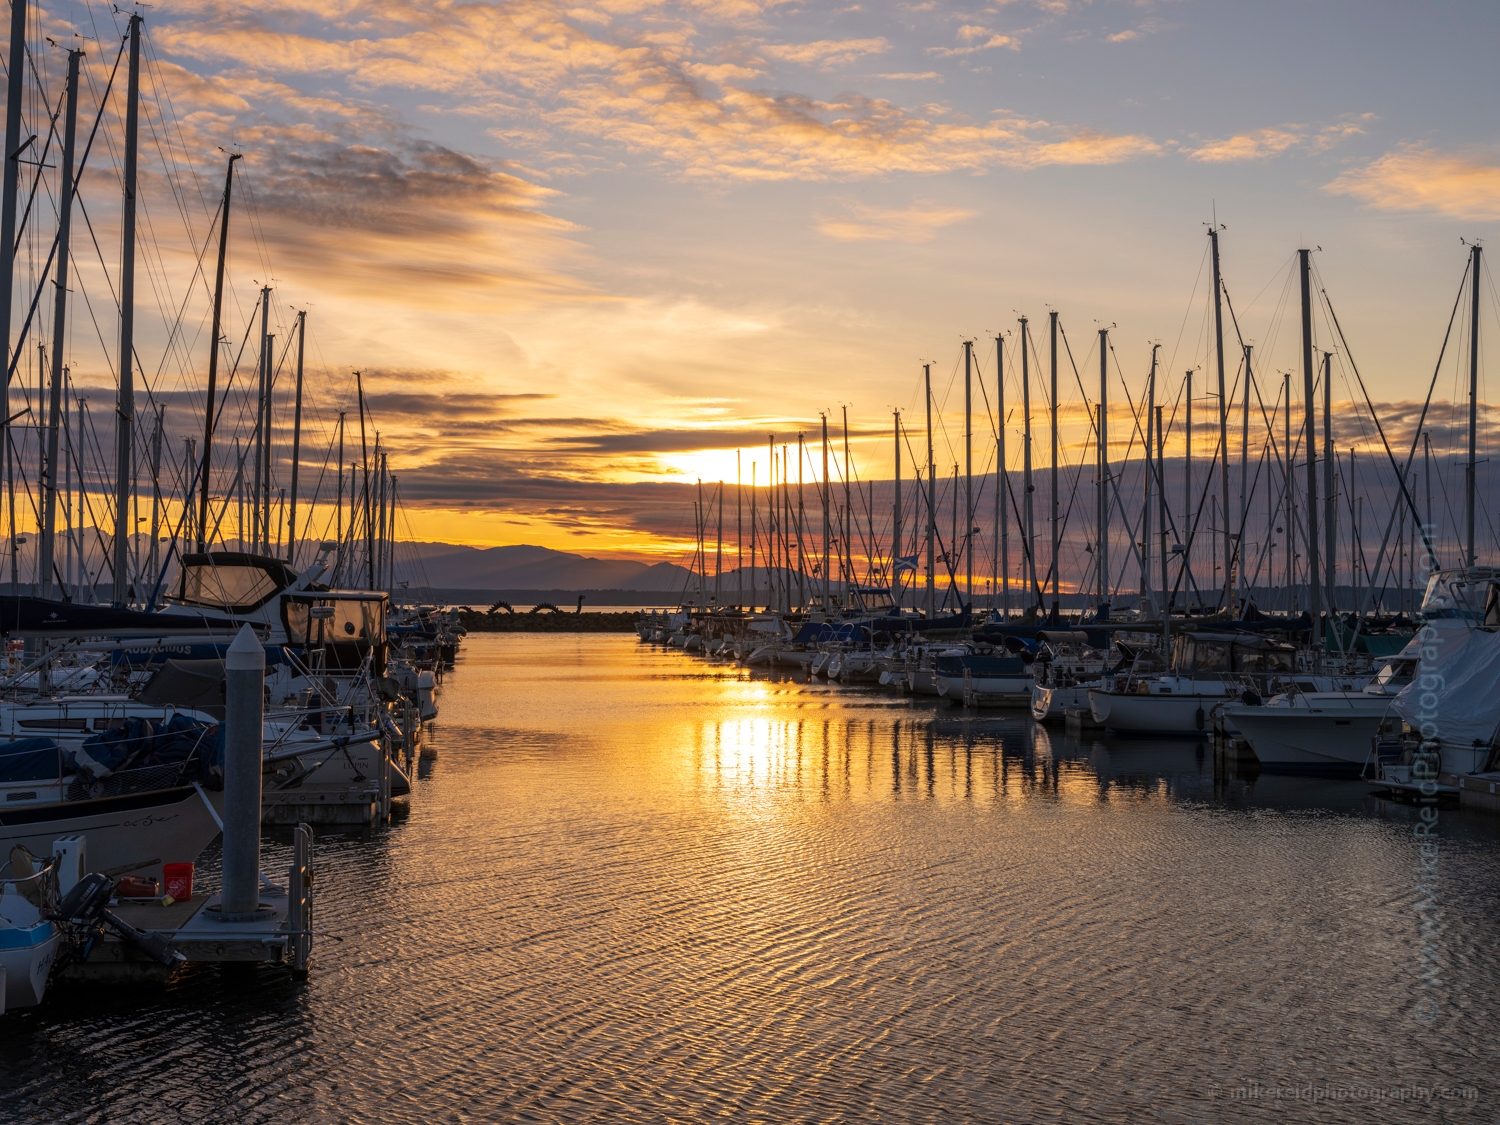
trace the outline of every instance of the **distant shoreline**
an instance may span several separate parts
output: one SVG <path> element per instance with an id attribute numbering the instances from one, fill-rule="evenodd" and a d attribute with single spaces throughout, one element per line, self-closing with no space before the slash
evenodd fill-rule
<path id="1" fill-rule="evenodd" d="M 634 633 L 637 614 L 633 611 L 609 613 L 589 612 L 577 613 L 564 609 L 557 612 L 552 611 L 509 613 L 502 611 L 492 614 L 481 610 L 459 613 L 460 622 L 472 633 Z"/>

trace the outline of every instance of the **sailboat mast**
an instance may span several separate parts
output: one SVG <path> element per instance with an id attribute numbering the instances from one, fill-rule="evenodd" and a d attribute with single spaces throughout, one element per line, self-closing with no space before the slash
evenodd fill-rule
<path id="1" fill-rule="evenodd" d="M 1230 529 L 1228 421 L 1229 406 L 1227 392 L 1224 355 L 1222 301 L 1223 290 L 1220 266 L 1218 226 L 1210 225 L 1214 291 L 1215 352 L 1217 366 L 1221 502 L 1223 581 L 1221 602 L 1226 606 L 1230 605 L 1232 589 L 1233 543 Z"/>
<path id="2" fill-rule="evenodd" d="M 973 341 L 965 339 L 964 343 L 965 383 L 965 407 L 964 430 L 965 458 L 965 517 L 963 538 L 966 580 L 966 596 L 971 607 L 973 602 L 973 543 L 972 539 L 974 515 L 972 487 L 972 387 Z"/>
<path id="3" fill-rule="evenodd" d="M 1284 577 L 1287 614 L 1294 612 L 1296 605 L 1294 594 L 1295 544 L 1295 509 L 1292 453 L 1291 446 L 1292 374 L 1288 371 L 1284 376 L 1283 411 L 1284 440 L 1283 475 L 1283 488 L 1285 496 L 1284 541 L 1285 550 Z"/>
<path id="4" fill-rule="evenodd" d="M 378 503 L 376 549 L 376 581 L 373 588 L 382 589 L 387 586 L 385 570 L 389 530 L 388 523 L 387 491 L 388 475 L 388 454 L 382 447 L 377 433 L 377 456 Z"/>
<path id="5" fill-rule="evenodd" d="M 372 503 L 369 453 L 366 441 L 365 406 L 362 389 L 362 373 L 355 371 L 359 412 L 363 477 L 363 516 L 366 535 L 366 551 L 367 589 L 375 590 L 373 527 L 371 507 Z"/>
<path id="6" fill-rule="evenodd" d="M 742 478 L 742 451 L 736 450 L 736 536 L 737 610 L 744 607 L 744 577 L 742 497 L 743 493 Z"/>
<path id="7" fill-rule="evenodd" d="M 225 186 L 221 212 L 221 226 L 217 258 L 205 416 L 204 439 L 200 472 L 200 494 L 197 545 L 200 552 L 206 549 L 206 542 L 215 405 L 224 277 L 231 204 L 234 162 L 242 155 L 235 152 L 228 157 Z"/>
<path id="8" fill-rule="evenodd" d="M 766 521 L 767 541 L 768 611 L 781 609 L 780 584 L 777 568 L 779 559 L 777 535 L 776 478 L 776 455 L 774 434 L 768 434 L 768 485 Z"/>
<path id="9" fill-rule="evenodd" d="M 1482 247 L 1476 244 L 1471 247 L 1470 285 L 1471 293 L 1470 372 L 1468 426 L 1468 451 L 1465 484 L 1466 536 L 1466 566 L 1476 566 L 1476 536 L 1475 503 L 1477 455 L 1477 411 L 1481 257 Z"/>
<path id="10" fill-rule="evenodd" d="M 1298 253 L 1300 278 L 1302 350 L 1304 381 L 1306 464 L 1306 525 L 1308 553 L 1307 570 L 1314 644 L 1320 643 L 1321 595 L 1319 579 L 1319 556 L 1316 465 L 1317 461 L 1317 438 L 1315 424 L 1314 376 L 1311 319 L 1310 274 L 1310 250 L 1301 248 Z"/>
<path id="11" fill-rule="evenodd" d="M 715 593 L 714 600 L 716 609 L 722 606 L 722 575 L 723 553 L 723 481 L 718 481 L 717 498 L 716 561 L 715 568 Z"/>
<path id="12" fill-rule="evenodd" d="M 781 572 L 783 580 L 780 585 L 785 598 L 781 603 L 781 609 L 792 610 L 792 533 L 795 520 L 792 516 L 792 471 L 789 467 L 790 459 L 790 450 L 784 442 L 781 446 Z"/>
<path id="13" fill-rule="evenodd" d="M 1181 545 L 1182 575 L 1178 581 L 1182 584 L 1185 607 L 1190 606 L 1189 586 L 1185 577 L 1191 574 L 1191 553 L 1194 539 L 1193 528 L 1193 489 L 1192 484 L 1193 452 L 1192 438 L 1193 408 L 1193 373 L 1190 368 L 1185 374 L 1185 443 L 1184 466 L 1184 499 L 1183 522 L 1177 533 Z M 1165 490 L 1164 474 L 1158 483 Z"/>
<path id="14" fill-rule="evenodd" d="M 756 522 L 757 512 L 757 463 L 752 461 L 752 475 L 750 499 L 750 609 L 753 614 L 756 600 L 756 587 L 755 583 L 757 532 Z"/>
<path id="15" fill-rule="evenodd" d="M 830 569 L 831 565 L 830 540 L 830 500 L 829 449 L 827 415 L 821 413 L 822 435 L 822 574 L 823 579 L 822 608 L 825 616 L 831 613 L 831 582 Z"/>
<path id="16" fill-rule="evenodd" d="M 337 488 L 336 507 L 336 537 L 338 544 L 335 557 L 334 584 L 337 584 L 343 573 L 345 554 L 343 526 L 343 512 L 344 486 L 343 469 L 345 449 L 344 445 L 346 416 L 346 412 L 340 411 L 338 423 L 338 459 L 336 465 Z"/>
<path id="17" fill-rule="evenodd" d="M 1337 463 L 1332 431 L 1331 410 L 1331 353 L 1323 352 L 1323 394 L 1324 452 L 1325 538 L 1326 604 L 1330 615 L 1336 611 L 1336 556 L 1337 528 L 1336 485 L 1335 475 Z"/>
<path id="18" fill-rule="evenodd" d="M 1240 523 L 1235 539 L 1236 592 L 1237 600 L 1243 600 L 1247 595 L 1245 572 L 1246 563 L 1245 536 L 1248 523 L 1250 498 L 1248 465 L 1251 395 L 1253 378 L 1252 359 L 1252 345 L 1246 344 L 1244 348 L 1244 385 L 1243 392 L 1240 490 Z"/>
<path id="19" fill-rule="evenodd" d="M 1050 621 L 1059 622 L 1060 548 L 1061 520 L 1060 499 L 1060 483 L 1058 459 L 1058 382 L 1057 371 L 1058 313 L 1054 310 L 1049 313 L 1050 329 L 1050 409 L 1051 543 L 1052 599 Z"/>
<path id="20" fill-rule="evenodd" d="M 1028 564 L 1031 596 L 1036 599 L 1039 610 L 1041 595 L 1036 573 L 1035 550 L 1032 457 L 1032 445 L 1029 368 L 1029 333 L 1027 317 L 1019 317 L 1022 351 L 1022 380 L 1024 425 L 1023 448 L 1024 540 L 1025 556 Z"/>
<path id="21" fill-rule="evenodd" d="M 262 453 L 266 440 L 267 373 L 269 364 L 269 302 L 271 291 L 269 285 L 261 288 L 260 312 L 261 316 L 257 389 L 257 411 L 252 450 L 254 461 L 252 492 L 252 550 L 260 554 L 264 541 L 268 538 L 266 520 L 267 513 L 263 504 L 263 487 L 262 472 L 264 461 Z"/>
<path id="22" fill-rule="evenodd" d="M 7 101 L 3 187 L 0 191 L 0 342 L 0 361 L 5 364 L 6 377 L 0 384 L 0 443 L 5 447 L 6 466 L 6 488 L 8 494 L 13 596 L 17 591 L 14 499 L 14 483 L 10 466 L 11 450 L 10 436 L 9 375 L 11 368 L 11 319 L 13 298 L 16 215 L 19 187 L 22 111 L 26 65 L 26 22 L 29 0 L 12 0 L 7 81 Z"/>
<path id="23" fill-rule="evenodd" d="M 900 425 L 900 410 L 893 410 L 894 485 L 894 501 L 890 583 L 892 603 L 899 609 L 901 604 L 900 575 L 898 565 L 902 547 L 902 497 Z"/>
<path id="24" fill-rule="evenodd" d="M 152 496 L 150 544 L 148 558 L 148 570 L 151 588 L 155 589 L 160 579 L 160 519 L 162 512 L 161 467 L 161 452 L 163 433 L 163 406 L 158 406 L 155 417 L 151 445 L 151 470 Z M 149 604 L 144 607 L 148 612 L 154 609 L 154 605 Z"/>
<path id="25" fill-rule="evenodd" d="M 288 509 L 288 560 L 295 565 L 297 538 L 297 511 L 304 374 L 306 310 L 297 312 L 298 340 L 290 491 Z"/>
<path id="26" fill-rule="evenodd" d="M 927 503 L 927 541 L 926 612 L 929 623 L 935 614 L 936 562 L 935 550 L 936 528 L 936 515 L 935 511 L 936 495 L 935 483 L 936 475 L 933 446 L 932 401 L 930 364 L 924 364 L 924 390 L 926 417 L 928 492 Z"/>
<path id="27" fill-rule="evenodd" d="M 805 559 L 804 560 L 805 524 L 804 469 L 806 460 L 805 443 L 805 432 L 799 431 L 798 436 L 799 461 L 798 466 L 797 511 L 796 529 L 797 559 L 798 604 L 805 612 L 807 605 Z"/>
<path id="28" fill-rule="evenodd" d="M 132 447 L 134 416 L 133 371 L 133 340 L 139 80 L 141 14 L 135 13 L 129 17 L 129 53 L 123 174 L 122 235 L 120 290 L 119 382 L 116 421 L 116 452 L 114 562 L 113 604 L 125 606 L 129 591 L 129 544 L 134 529 L 129 522 L 129 499 L 135 486 Z"/>
<path id="29" fill-rule="evenodd" d="M 1171 668 L 1171 611 L 1169 590 L 1167 530 L 1167 501 L 1164 476 L 1164 444 L 1163 407 L 1157 406 L 1154 410 L 1159 503 L 1160 509 L 1160 566 L 1163 597 L 1162 601 L 1163 659 L 1167 667 Z M 1148 448 L 1148 474 L 1150 457 Z"/>
<path id="30" fill-rule="evenodd" d="M 1141 598 L 1143 603 L 1151 597 L 1152 580 L 1150 567 L 1152 538 L 1151 526 L 1152 520 L 1153 436 L 1155 413 L 1155 389 L 1159 344 L 1153 344 L 1147 391 L 1146 423 L 1144 438 L 1144 467 L 1141 554 Z"/>
<path id="31" fill-rule="evenodd" d="M 1009 501 L 1008 473 L 1005 442 L 1006 422 L 1004 383 L 1003 333 L 997 333 L 996 340 L 997 366 L 997 423 L 996 428 L 997 460 L 996 518 L 998 541 L 998 563 L 1002 610 L 1005 620 L 1010 620 L 1010 604 L 1008 574 L 1008 520 L 1005 515 Z"/>
<path id="32" fill-rule="evenodd" d="M 1108 392 L 1107 381 L 1108 329 L 1100 328 L 1099 333 L 1100 371 L 1100 397 L 1098 409 L 1098 460 L 1099 522 L 1096 551 L 1100 606 L 1109 601 L 1109 564 L 1108 553 L 1110 513 L 1108 487 L 1110 468 L 1108 448 Z"/>
<path id="33" fill-rule="evenodd" d="M 842 410 L 842 422 L 844 453 L 844 466 L 843 473 L 845 498 L 843 536 L 843 556 L 845 560 L 843 597 L 841 604 L 847 607 L 851 602 L 849 584 L 854 572 L 852 534 L 853 513 L 851 489 L 852 473 L 847 415 L 847 405 Z"/>
<path id="34" fill-rule="evenodd" d="M 38 588 L 41 598 L 51 598 L 54 564 L 59 429 L 64 379 L 63 358 L 66 344 L 68 279 L 70 258 L 71 212 L 75 190 L 74 168 L 76 137 L 79 67 L 83 51 L 71 50 L 68 55 L 65 138 L 59 208 L 58 253 L 56 263 L 50 397 L 47 418 L 47 445 L 44 467 L 44 520 L 39 547 Z"/>

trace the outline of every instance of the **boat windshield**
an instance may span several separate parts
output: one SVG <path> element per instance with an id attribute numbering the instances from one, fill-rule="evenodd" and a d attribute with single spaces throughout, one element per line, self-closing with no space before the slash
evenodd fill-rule
<path id="1" fill-rule="evenodd" d="M 232 613 L 246 613 L 263 606 L 296 579 L 296 573 L 279 560 L 234 552 L 214 552 L 206 554 L 189 554 L 184 557 L 175 600 L 181 604 L 205 607 Z"/>
<path id="2" fill-rule="evenodd" d="M 1492 582 L 1499 576 L 1494 568 L 1476 567 L 1466 570 L 1455 569 L 1435 572 L 1430 575 L 1419 613 L 1422 620 L 1460 619 L 1478 623 L 1484 618 Z"/>

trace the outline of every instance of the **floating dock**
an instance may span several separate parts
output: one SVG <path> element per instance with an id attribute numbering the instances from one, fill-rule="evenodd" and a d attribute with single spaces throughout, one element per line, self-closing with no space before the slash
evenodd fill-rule
<path id="1" fill-rule="evenodd" d="M 182 959 L 176 966 L 164 966 L 110 930 L 93 942 L 85 959 L 69 962 L 59 976 L 66 981 L 134 983 L 164 982 L 193 965 L 208 963 L 279 963 L 289 965 L 295 975 L 306 976 L 312 949 L 312 829 L 304 823 L 294 831 L 293 860 L 288 871 L 288 887 L 279 888 L 262 881 L 258 910 L 227 921 L 221 918 L 222 895 L 197 894 L 185 901 L 121 902 L 110 907 L 111 913 L 138 930 L 163 937 Z"/>

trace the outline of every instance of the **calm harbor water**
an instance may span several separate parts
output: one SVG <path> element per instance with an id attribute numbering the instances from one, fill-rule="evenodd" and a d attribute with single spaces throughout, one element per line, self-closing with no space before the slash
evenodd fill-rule
<path id="1" fill-rule="evenodd" d="M 1216 777 L 1212 750 L 1190 744 L 1070 738 L 1014 718 L 963 719 L 956 709 L 704 663 L 619 636 L 471 636 L 442 693 L 436 760 L 416 779 L 410 814 L 377 834 L 319 837 L 316 964 L 306 985 L 268 969 L 246 984 L 199 971 L 162 992 L 56 992 L 42 1008 L 0 1019 L 0 1122 L 824 1121 L 1491 1121 L 1500 1067 L 1500 818 L 1443 811 L 1436 869 L 1435 985 L 1426 986 L 1417 901 L 1425 896 L 1412 810 L 1370 799 L 1358 783 Z M 268 870 L 281 867 L 285 838 L 267 836 Z"/>

